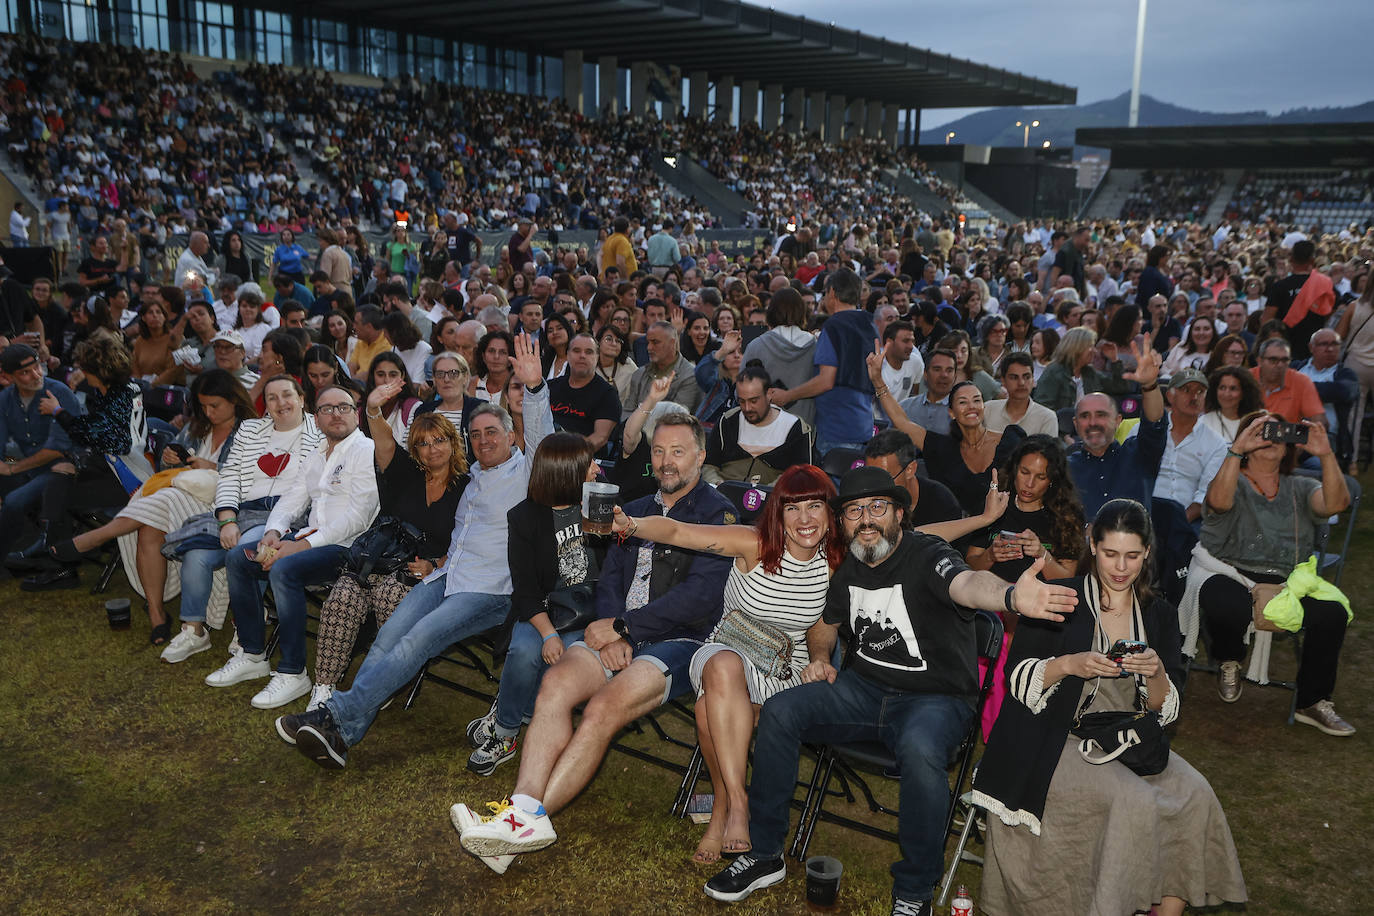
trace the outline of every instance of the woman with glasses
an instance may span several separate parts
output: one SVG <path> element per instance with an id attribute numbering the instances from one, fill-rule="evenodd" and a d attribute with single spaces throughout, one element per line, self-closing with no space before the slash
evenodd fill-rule
<path id="1" fill-rule="evenodd" d="M 472 411 L 481 401 L 466 394 L 470 371 L 466 361 L 461 355 L 451 352 L 442 352 L 434 357 L 432 366 L 434 379 L 435 397 L 419 408 L 416 418 L 430 412 L 434 412 L 447 418 L 459 432 L 460 437 L 466 437 L 466 421 Z"/>
<path id="2" fill-rule="evenodd" d="M 417 416 L 410 428 L 410 439 L 406 454 L 400 455 L 387 420 L 374 415 L 373 408 L 400 394 L 401 383 L 394 380 L 378 386 L 368 398 L 367 422 L 374 445 L 375 467 L 380 504 L 379 519 L 400 518 L 418 528 L 425 538 L 416 556 L 401 569 L 391 573 L 374 573 L 361 577 L 344 573 L 338 580 L 321 608 L 314 687 L 306 710 L 315 709 L 332 695 L 334 687 L 346 672 L 360 628 L 369 613 L 374 615 L 377 627 L 381 627 L 416 582 L 444 566 L 459 500 L 469 480 L 466 448 L 456 426 L 445 416 L 435 411 Z"/>
<path id="3" fill-rule="evenodd" d="M 711 636 L 692 659 L 690 675 L 697 692 L 695 711 L 699 743 L 716 793 L 710 822 L 692 860 L 703 865 L 750 851 L 747 796 L 745 777 L 750 742 L 761 706 L 770 696 L 796 685 L 811 659 L 805 637 L 823 613 L 830 575 L 845 556 L 831 503 L 837 493 L 828 475 L 812 465 L 794 465 L 779 477 L 754 527 L 693 525 L 660 516 L 630 519 L 617 506 L 613 532 L 622 537 L 637 536 L 651 542 L 691 550 L 712 550 L 735 558 L 724 591 L 726 614 L 737 611 L 784 631 L 792 640 L 790 666 L 784 678 L 765 674 L 740 650 Z"/>
<path id="4" fill-rule="evenodd" d="M 626 335 L 615 324 L 608 324 L 597 333 L 598 355 L 596 372 L 602 378 L 615 386 L 619 395 L 623 398 L 630 385 L 634 373 L 638 367 L 629 355 L 630 346 Z"/>
<path id="5" fill-rule="evenodd" d="M 1203 371 L 1209 378 L 1217 370 L 1224 367 L 1249 368 L 1253 365 L 1248 346 L 1244 338 L 1238 334 L 1227 334 L 1220 339 L 1213 348 Z"/>

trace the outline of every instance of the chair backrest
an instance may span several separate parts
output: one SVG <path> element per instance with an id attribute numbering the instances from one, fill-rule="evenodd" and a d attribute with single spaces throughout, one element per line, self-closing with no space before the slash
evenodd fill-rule
<path id="1" fill-rule="evenodd" d="M 718 493 L 728 499 L 736 508 L 740 521 L 747 524 L 753 523 L 761 512 L 772 489 L 772 485 L 755 485 L 744 481 L 724 480 L 716 487 Z"/>
<path id="2" fill-rule="evenodd" d="M 1002 643 L 1004 638 L 1004 625 L 999 613 L 982 610 L 977 610 L 975 621 L 979 656 L 992 662 L 1000 655 Z"/>
<path id="3" fill-rule="evenodd" d="M 832 449 L 823 456 L 821 467 L 828 475 L 837 480 L 853 467 L 863 464 L 863 454 L 861 450 L 847 447 L 838 447 Z"/>

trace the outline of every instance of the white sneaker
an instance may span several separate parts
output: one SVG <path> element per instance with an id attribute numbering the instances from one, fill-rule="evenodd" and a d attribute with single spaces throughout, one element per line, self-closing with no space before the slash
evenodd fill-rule
<path id="1" fill-rule="evenodd" d="M 247 681 L 271 676 L 271 667 L 264 655 L 256 655 L 240 652 L 231 657 L 221 668 L 208 675 L 205 679 L 206 684 L 213 687 L 226 687 Z"/>
<path id="2" fill-rule="evenodd" d="M 556 841 L 557 837 L 547 813 L 541 808 L 538 814 L 530 814 L 515 806 L 508 800 L 487 803 L 492 814 L 479 817 L 477 821 L 461 831 L 460 841 L 466 850 L 480 857 L 491 857 L 532 852 L 544 849 Z"/>
<path id="3" fill-rule="evenodd" d="M 176 664 L 183 661 L 193 655 L 211 648 L 211 637 L 207 627 L 200 635 L 196 634 L 194 626 L 190 624 L 182 624 L 181 630 L 167 645 L 161 653 L 160 658 L 165 662 Z"/>
<path id="4" fill-rule="evenodd" d="M 468 827 L 478 822 L 479 818 L 465 805 L 460 802 L 450 807 L 450 817 L 451 821 L 460 834 Z M 481 861 L 497 874 L 504 874 L 516 857 L 513 853 L 491 856 L 477 856 Z"/>
<path id="5" fill-rule="evenodd" d="M 312 689 L 310 695 L 310 699 L 306 708 L 306 712 L 312 711 L 323 705 L 332 695 L 334 689 L 333 685 L 321 684 L 316 683 Z"/>
<path id="6" fill-rule="evenodd" d="M 261 691 L 252 698 L 251 705 L 258 709 L 273 709 L 287 704 L 301 697 L 311 693 L 311 680 L 306 672 L 295 674 L 286 674 L 279 672 L 272 672 L 269 682 Z"/>

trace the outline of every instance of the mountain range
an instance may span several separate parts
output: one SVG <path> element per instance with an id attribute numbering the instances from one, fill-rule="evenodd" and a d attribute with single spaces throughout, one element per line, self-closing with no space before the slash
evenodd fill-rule
<path id="1" fill-rule="evenodd" d="M 1022 146 L 1024 128 L 1016 127 L 1014 122 L 1040 120 L 1040 126 L 1031 129 L 1030 146 L 1040 146 L 1046 139 L 1059 148 L 1072 145 L 1076 128 L 1125 127 L 1128 121 L 1130 94 L 1126 92 L 1117 97 L 1071 107 L 1006 107 L 974 113 L 940 127 L 921 131 L 922 144 L 941 144 L 950 130 L 956 133 L 951 142 L 992 146 Z M 1359 122 L 1374 121 L 1374 100 L 1352 107 L 1297 108 L 1274 115 L 1264 111 L 1232 112 L 1208 112 L 1189 109 L 1142 94 L 1140 100 L 1139 126 L 1158 127 L 1287 123 Z"/>

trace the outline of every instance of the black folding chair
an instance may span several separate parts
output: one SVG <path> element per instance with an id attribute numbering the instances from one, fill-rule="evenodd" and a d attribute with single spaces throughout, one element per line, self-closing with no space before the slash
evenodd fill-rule
<path id="1" fill-rule="evenodd" d="M 844 780 L 858 787 L 870 811 L 899 817 L 898 810 L 884 805 L 876 799 L 863 774 L 900 780 L 898 764 L 892 752 L 879 741 L 851 744 L 829 744 L 823 746 L 789 853 L 795 859 L 804 860 L 817 824 L 822 819 L 861 833 L 897 841 L 897 832 L 825 810 L 824 805 L 832 776 L 837 771 Z M 970 724 L 952 758 L 957 767 L 945 820 L 945 833 L 949 834 L 955 820 L 962 788 L 970 773 L 980 730 L 982 709 L 992 684 L 996 660 L 1001 650 L 1004 632 L 1001 618 L 992 612 L 976 611 L 976 623 L 978 655 L 989 663 L 980 685 L 978 698 Z M 852 793 L 846 793 L 847 800 L 853 801 Z"/>
<path id="2" fill-rule="evenodd" d="M 855 466 L 863 464 L 863 452 L 858 449 L 843 447 L 832 448 L 821 460 L 821 469 L 833 479 L 837 485 L 844 474 Z"/>
<path id="3" fill-rule="evenodd" d="M 772 489 L 772 485 L 754 485 L 743 481 L 723 480 L 716 488 L 717 492 L 729 500 L 736 509 L 739 522 L 752 525 L 761 512 L 764 504 Z"/>

